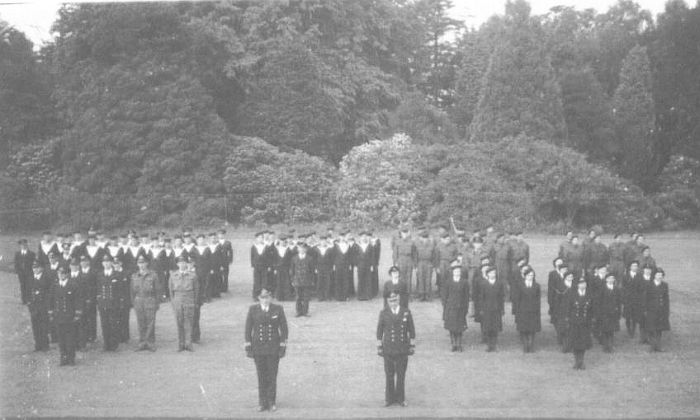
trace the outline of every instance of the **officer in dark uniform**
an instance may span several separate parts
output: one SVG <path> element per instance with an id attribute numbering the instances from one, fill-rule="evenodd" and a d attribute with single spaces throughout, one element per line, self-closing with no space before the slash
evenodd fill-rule
<path id="1" fill-rule="evenodd" d="M 400 270 L 398 266 L 392 266 L 389 270 L 389 274 L 392 278 L 385 282 L 383 289 L 384 307 L 388 307 L 388 299 L 391 294 L 395 293 L 399 296 L 400 302 L 400 306 L 404 308 L 408 308 L 409 302 L 409 292 L 408 285 L 400 279 Z"/>
<path id="2" fill-rule="evenodd" d="M 113 268 L 113 258 L 108 253 L 103 256 L 103 270 L 97 275 L 97 292 L 96 299 L 99 312 L 105 351 L 115 351 L 119 343 L 119 316 L 120 302 L 123 291 L 121 277 Z"/>
<path id="3" fill-rule="evenodd" d="M 228 280 L 229 274 L 229 269 L 230 265 L 233 261 L 233 250 L 231 242 L 225 239 L 226 231 L 225 229 L 219 229 L 217 233 L 219 242 L 223 256 L 222 271 L 222 287 L 221 292 L 228 292 L 229 286 Z"/>
<path id="4" fill-rule="evenodd" d="M 78 343 L 78 324 L 83 311 L 84 300 L 79 281 L 80 280 L 68 278 L 68 270 L 64 267 L 58 268 L 58 281 L 51 290 L 50 295 L 49 319 L 55 323 L 58 335 L 60 354 L 60 365 L 74 365 L 76 348 Z"/>
<path id="5" fill-rule="evenodd" d="M 584 360 L 585 351 L 591 348 L 592 344 L 591 333 L 591 322 L 593 315 L 593 298 L 587 290 L 587 283 L 581 278 L 578 283 L 575 290 L 571 295 L 569 299 L 568 310 L 570 346 L 574 353 L 575 361 L 573 368 L 576 370 L 581 370 L 585 369 Z"/>
<path id="6" fill-rule="evenodd" d="M 259 401 L 259 411 L 271 410 L 276 412 L 276 391 L 278 367 L 280 358 L 285 357 L 288 332 L 287 322 L 282 305 L 271 304 L 271 294 L 267 289 L 263 289 L 258 297 L 259 303 L 250 307 L 247 315 L 245 331 L 245 349 L 248 357 L 254 358 L 258 379 Z"/>
<path id="7" fill-rule="evenodd" d="M 32 266 L 36 257 L 35 253 L 28 249 L 28 243 L 26 239 L 20 239 L 18 242 L 20 249 L 16 252 L 14 260 L 15 271 L 18 276 L 20 287 L 22 303 L 27 304 L 30 299 L 32 273 L 33 275 Z"/>
<path id="8" fill-rule="evenodd" d="M 398 293 L 391 293 L 387 300 L 389 305 L 380 312 L 377 329 L 378 355 L 384 359 L 384 367 L 386 379 L 385 398 L 385 406 L 396 404 L 406 407 L 405 396 L 405 376 L 408 360 L 408 356 L 414 354 L 414 347 L 410 340 L 415 339 L 415 329 L 411 313 L 407 308 L 403 308 L 399 304 L 400 299 Z"/>
<path id="9" fill-rule="evenodd" d="M 33 275 L 30 279 L 30 286 L 29 284 L 30 296 L 27 303 L 30 314 L 32 327 L 35 343 L 35 351 L 49 351 L 49 320 L 48 316 L 49 302 L 49 294 L 52 287 L 52 278 L 50 274 L 44 272 L 43 265 L 36 259 L 32 265 Z"/>

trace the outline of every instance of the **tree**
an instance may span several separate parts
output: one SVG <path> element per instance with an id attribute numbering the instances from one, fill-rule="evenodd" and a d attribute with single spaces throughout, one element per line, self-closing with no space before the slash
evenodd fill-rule
<path id="1" fill-rule="evenodd" d="M 654 180 L 660 170 L 658 158 L 654 153 L 655 123 L 655 116 L 654 103 L 652 95 L 652 75 L 646 47 L 637 46 L 632 49 L 624 60 L 620 74 L 620 81 L 613 98 L 613 106 L 615 130 L 620 147 L 620 151 L 616 158 L 616 163 L 619 171 L 622 176 L 631 180 L 646 190 L 652 189 Z"/>
<path id="2" fill-rule="evenodd" d="M 405 133 L 418 144 L 449 143 L 453 143 L 457 135 L 455 126 L 449 117 L 448 113 L 441 109 L 428 103 L 424 95 L 418 91 L 407 95 L 395 111 L 390 114 L 389 118 L 388 131 L 396 133 L 401 132 Z"/>
<path id="3" fill-rule="evenodd" d="M 457 47 L 461 59 L 456 70 L 455 82 L 454 105 L 448 110 L 462 137 L 467 136 L 467 130 L 473 119 L 477 106 L 483 78 L 487 70 L 490 56 L 503 35 L 503 23 L 501 17 L 493 16 L 476 31 L 472 30 L 464 33 Z"/>
<path id="4" fill-rule="evenodd" d="M 506 29 L 503 41 L 492 54 L 487 71 L 484 77 L 476 112 L 470 128 L 471 142 L 496 141 L 501 138 L 523 134 L 550 141 L 555 144 L 562 144 L 566 138 L 566 125 L 563 117 L 561 91 L 544 45 L 543 33 L 535 18 L 530 17 L 530 6 L 522 0 L 506 3 L 506 14 L 505 19 Z"/>
<path id="5" fill-rule="evenodd" d="M 616 4 L 609 8 L 607 13 L 596 15 L 594 31 L 598 47 L 592 65 L 601 84 L 608 95 L 612 95 L 619 83 L 619 77 L 623 61 L 631 49 L 638 44 L 643 44 L 645 35 L 653 28 L 653 19 L 650 12 L 642 8 L 632 0 L 619 0 Z"/>
<path id="6" fill-rule="evenodd" d="M 591 161 L 606 163 L 611 163 L 622 150 L 621 144 L 616 141 L 610 101 L 590 68 L 584 66 L 577 68 L 566 68 L 561 71 L 560 78 L 564 108 L 564 114 L 568 132 L 568 144 L 575 149 L 586 154 Z"/>
<path id="7" fill-rule="evenodd" d="M 666 3 L 666 11 L 658 16 L 657 25 L 651 36 L 652 40 L 648 46 L 649 57 L 652 64 L 653 80 L 653 94 L 655 103 L 657 140 L 655 152 L 659 155 L 662 164 L 669 161 L 674 154 L 690 156 L 700 160 L 700 84 L 700 52 L 697 47 L 700 43 L 700 4 L 691 9 L 681 0 L 673 0 Z"/>
<path id="8" fill-rule="evenodd" d="M 0 19 L 0 169 L 10 162 L 9 157 L 23 146 L 51 135 L 56 126 L 56 120 L 52 108 L 51 89 L 46 68 L 41 61 L 41 57 L 33 52 L 33 44 L 21 33 Z"/>

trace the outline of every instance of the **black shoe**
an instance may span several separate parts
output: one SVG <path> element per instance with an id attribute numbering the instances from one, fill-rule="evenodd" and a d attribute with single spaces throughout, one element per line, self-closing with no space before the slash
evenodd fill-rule
<path id="1" fill-rule="evenodd" d="M 186 351 L 192 352 L 194 351 L 191 345 L 189 346 L 185 346 L 184 349 Z"/>
<path id="2" fill-rule="evenodd" d="M 392 404 L 393 406 L 393 402 L 387 401 L 384 406 L 387 407 L 391 406 Z"/>
<path id="3" fill-rule="evenodd" d="M 397 404 L 400 405 L 402 407 L 407 407 L 407 403 L 404 401 L 400 402 Z"/>
<path id="4" fill-rule="evenodd" d="M 263 406 L 259 406 L 257 411 L 260 412 L 266 411 L 267 409 L 267 408 Z"/>
<path id="5" fill-rule="evenodd" d="M 180 352 L 184 351 L 185 350 L 185 346 L 183 345 L 181 345 L 179 346 L 177 351 Z"/>

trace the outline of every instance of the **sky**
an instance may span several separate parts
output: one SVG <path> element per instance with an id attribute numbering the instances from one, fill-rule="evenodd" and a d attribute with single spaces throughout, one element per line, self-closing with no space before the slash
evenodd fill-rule
<path id="1" fill-rule="evenodd" d="M 50 29 L 53 22 L 57 16 L 57 11 L 62 2 L 51 0 L 0 0 L 0 18 L 24 33 L 38 47 L 52 40 Z M 451 13 L 454 18 L 462 20 L 470 27 L 477 27 L 492 15 L 504 13 L 505 0 L 453 0 L 454 6 Z M 618 0 L 529 0 L 533 14 L 543 14 L 556 5 L 573 6 L 580 10 L 591 8 L 603 13 Z M 666 0 L 635 0 L 643 8 L 648 10 L 655 16 L 663 11 Z M 85 0 L 74 0 L 70 3 L 88 2 Z"/>

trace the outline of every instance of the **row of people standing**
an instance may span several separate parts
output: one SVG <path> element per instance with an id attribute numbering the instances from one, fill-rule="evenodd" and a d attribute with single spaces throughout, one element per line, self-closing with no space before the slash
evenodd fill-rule
<path id="1" fill-rule="evenodd" d="M 317 234 L 313 232 L 299 235 L 295 238 L 292 234 L 280 233 L 268 230 L 257 232 L 250 253 L 251 266 L 253 270 L 253 286 L 252 295 L 254 300 L 263 288 L 270 291 L 278 301 L 291 300 L 298 292 L 300 287 L 304 287 L 305 300 L 314 293 L 320 301 L 329 300 L 344 301 L 354 296 L 359 300 L 368 300 L 377 296 L 379 289 L 378 268 L 381 250 L 381 241 L 370 231 L 361 231 L 357 242 L 348 230 L 342 230 L 336 235 L 333 228 L 329 228 L 327 233 Z"/>

